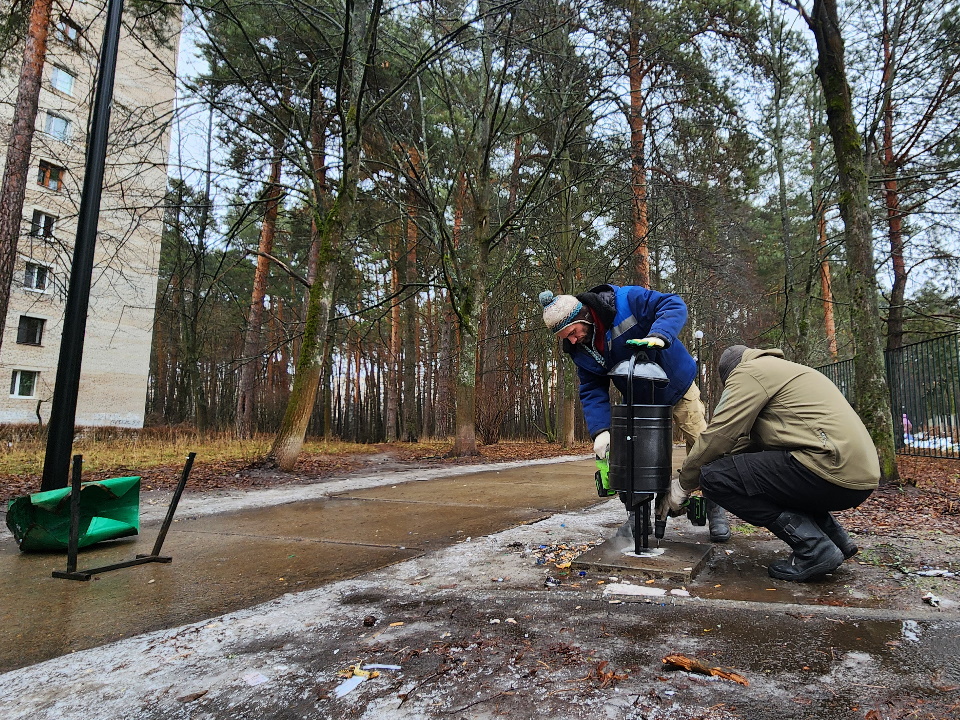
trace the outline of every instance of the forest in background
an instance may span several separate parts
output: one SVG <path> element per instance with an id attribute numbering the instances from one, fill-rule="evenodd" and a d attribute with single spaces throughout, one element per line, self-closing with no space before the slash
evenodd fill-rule
<path id="1" fill-rule="evenodd" d="M 600 283 L 639 284 L 682 295 L 690 311 L 683 342 L 701 358 L 707 402 L 719 397 L 715 360 L 731 343 L 782 347 L 792 360 L 817 365 L 853 356 L 861 339 L 851 308 L 850 275 L 837 208 L 840 190 L 812 37 L 795 10 L 782 3 L 614 2 L 347 3 L 256 2 L 191 5 L 187 15 L 206 69 L 187 81 L 191 99 L 209 112 L 211 160 L 190 182 L 172 181 L 167 212 L 149 409 L 151 421 L 274 433 L 290 408 L 295 377 L 316 374 L 316 397 L 309 407 L 310 433 L 361 441 L 450 437 L 458 433 L 457 406 L 472 400 L 478 441 L 518 438 L 570 442 L 581 431 L 574 373 L 543 326 L 536 297 L 542 289 L 575 294 Z M 865 151 L 878 286 L 887 348 L 958 329 L 957 238 L 960 24 L 956 7 L 914 1 L 850 3 L 842 7 L 849 79 Z M 311 326 L 311 302 L 322 310 Z M 475 399 L 462 394 L 473 382 Z"/>
<path id="2" fill-rule="evenodd" d="M 960 162 L 960 13 L 956 5 L 917 0 L 778 2 L 547 0 L 392 3 L 378 0 L 207 0 L 183 4 L 183 43 L 197 59 L 182 66 L 176 129 L 187 115 L 203 123 L 201 161 L 184 160 L 182 133 L 172 153 L 148 404 L 148 424 L 194 426 L 203 432 L 278 433 L 270 455 L 283 467 L 298 453 L 304 434 L 366 442 L 454 437 L 459 454 L 508 438 L 572 442 L 583 434 L 573 369 L 543 325 L 537 296 L 543 289 L 576 294 L 601 283 L 638 284 L 682 295 L 690 311 L 682 340 L 702 362 L 701 384 L 708 406 L 720 396 L 715 360 L 732 343 L 783 347 L 789 359 L 812 365 L 870 355 L 960 328 L 958 213 Z M 142 0 L 127 20 L 130 32 L 163 20 Z M 850 243 L 852 206 L 865 210 L 867 248 Z M 840 85 L 827 82 L 838 42 Z M 4 27 L 4 39 L 16 35 L 15 12 Z M 836 151 L 845 132 L 854 153 Z"/>

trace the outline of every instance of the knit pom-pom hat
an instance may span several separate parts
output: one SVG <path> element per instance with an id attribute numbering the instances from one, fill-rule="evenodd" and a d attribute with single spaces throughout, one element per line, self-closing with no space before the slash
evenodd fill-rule
<path id="1" fill-rule="evenodd" d="M 583 306 L 582 302 L 572 295 L 554 295 L 552 291 L 547 290 L 540 293 L 538 298 L 543 308 L 543 319 L 546 326 L 552 333 L 556 334 L 575 322 L 583 322 L 592 324 L 588 309 Z"/>

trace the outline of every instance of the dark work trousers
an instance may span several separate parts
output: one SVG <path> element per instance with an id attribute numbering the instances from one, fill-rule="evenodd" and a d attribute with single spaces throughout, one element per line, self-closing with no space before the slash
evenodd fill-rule
<path id="1" fill-rule="evenodd" d="M 700 482 L 703 495 L 747 522 L 757 526 L 767 527 L 784 511 L 798 511 L 807 514 L 844 510 L 857 507 L 868 498 L 873 490 L 856 490 L 841 487 L 823 479 L 806 468 L 788 452 L 779 450 L 739 454 L 725 457 L 701 467 Z"/>

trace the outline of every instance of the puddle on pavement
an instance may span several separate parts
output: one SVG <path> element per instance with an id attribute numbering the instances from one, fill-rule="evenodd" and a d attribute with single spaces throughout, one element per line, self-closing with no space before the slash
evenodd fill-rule
<path id="1" fill-rule="evenodd" d="M 767 602 L 859 608 L 875 608 L 888 607 L 887 599 L 879 588 L 873 589 L 864 584 L 861 567 L 852 560 L 846 562 L 835 572 L 817 581 L 800 583 L 771 579 L 766 568 L 775 559 L 787 557 L 786 545 L 776 540 L 756 539 L 741 537 L 730 543 L 715 546 L 710 563 L 687 588 L 693 595 L 708 599 L 722 599 L 753 602 Z"/>

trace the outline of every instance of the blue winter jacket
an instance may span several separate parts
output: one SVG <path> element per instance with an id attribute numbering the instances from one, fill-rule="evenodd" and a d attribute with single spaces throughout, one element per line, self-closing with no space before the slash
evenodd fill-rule
<path id="1" fill-rule="evenodd" d="M 600 285 L 576 297 L 600 316 L 605 334 L 604 351 L 596 350 L 596 337 L 592 343 L 592 352 L 581 345 L 564 342 L 564 349 L 576 365 L 580 382 L 580 399 L 591 438 L 610 428 L 611 418 L 609 384 L 611 379 L 627 401 L 627 383 L 624 377 L 611 377 L 607 374 L 617 363 L 630 357 L 634 349 L 626 344 L 627 340 L 654 336 L 663 340 L 666 347 L 655 352 L 654 360 L 663 368 L 669 379 L 669 384 L 655 389 L 654 404 L 674 405 L 685 393 L 696 377 L 696 362 L 677 337 L 687 319 L 686 305 L 678 295 L 661 293 L 637 286 Z M 636 381 L 634 388 L 634 403 L 649 403 L 650 381 Z"/>

